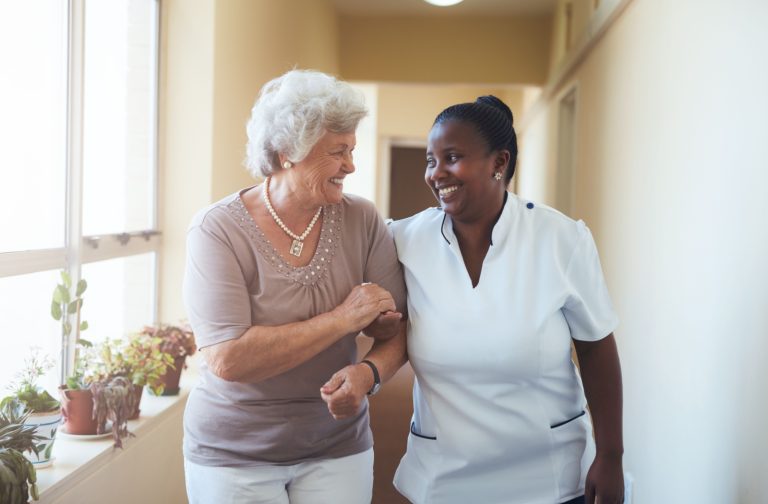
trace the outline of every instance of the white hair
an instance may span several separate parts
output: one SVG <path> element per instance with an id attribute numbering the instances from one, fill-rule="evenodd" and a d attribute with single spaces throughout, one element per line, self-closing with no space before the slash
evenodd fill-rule
<path id="1" fill-rule="evenodd" d="M 251 117 L 247 124 L 248 137 L 246 167 L 253 176 L 268 176 L 282 169 L 278 154 L 282 154 L 292 162 L 301 162 L 325 132 L 342 133 L 354 132 L 360 120 L 368 114 L 363 95 L 349 84 L 324 73 L 308 70 L 292 70 L 264 85 L 252 109 Z"/>

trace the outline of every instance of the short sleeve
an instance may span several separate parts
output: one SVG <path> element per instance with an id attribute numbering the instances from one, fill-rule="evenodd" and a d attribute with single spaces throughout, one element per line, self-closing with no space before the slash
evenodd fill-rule
<path id="1" fill-rule="evenodd" d="M 406 291 L 402 268 L 398 260 L 393 236 L 385 223 L 373 207 L 368 220 L 371 224 L 369 235 L 369 250 L 366 260 L 364 276 L 365 281 L 376 283 L 390 292 L 400 313 L 407 314 Z"/>
<path id="2" fill-rule="evenodd" d="M 226 239 L 200 225 L 195 225 L 189 229 L 187 236 L 187 257 L 183 289 L 184 304 L 199 348 L 238 338 L 251 327 L 251 314 L 250 299 L 243 274 L 235 253 Z"/>
<path id="3" fill-rule="evenodd" d="M 583 222 L 579 222 L 580 227 L 578 243 L 573 253 L 566 271 L 566 278 L 569 288 L 569 294 L 562 311 L 570 328 L 572 339 L 586 341 L 598 341 L 613 332 L 618 324 L 618 318 L 613 309 L 604 277 L 595 243 L 589 230 Z"/>

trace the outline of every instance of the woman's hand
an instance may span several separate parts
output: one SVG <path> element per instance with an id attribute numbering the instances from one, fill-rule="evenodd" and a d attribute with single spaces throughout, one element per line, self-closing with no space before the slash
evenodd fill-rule
<path id="1" fill-rule="evenodd" d="M 397 334 L 402 316 L 401 312 L 389 311 L 380 314 L 374 321 L 362 330 L 364 334 L 377 340 L 387 340 L 393 337 Z"/>
<path id="2" fill-rule="evenodd" d="M 348 328 L 348 332 L 358 332 L 369 325 L 383 313 L 388 312 L 395 312 L 396 308 L 394 300 L 388 291 L 373 283 L 367 283 L 354 287 L 343 303 L 333 310 L 334 314 L 343 321 Z"/>
<path id="3" fill-rule="evenodd" d="M 622 504 L 624 501 L 624 486 L 622 462 L 621 456 L 602 455 L 598 453 L 592 465 L 589 470 L 586 478 L 585 499 L 586 504 Z"/>
<path id="4" fill-rule="evenodd" d="M 374 379 L 371 368 L 365 364 L 355 364 L 347 366 L 334 374 L 321 388 L 321 397 L 327 403 L 329 411 L 335 420 L 352 417 L 359 412 L 364 398 L 373 385 Z"/>

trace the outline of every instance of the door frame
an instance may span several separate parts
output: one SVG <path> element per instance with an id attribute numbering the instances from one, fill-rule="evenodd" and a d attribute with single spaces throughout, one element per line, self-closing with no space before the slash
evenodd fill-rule
<path id="1" fill-rule="evenodd" d="M 376 187 L 376 206 L 384 218 L 390 218 L 390 202 L 391 190 L 390 186 L 391 176 L 391 149 L 396 147 L 415 148 L 423 148 L 426 150 L 427 144 L 427 140 L 423 138 L 395 136 L 389 136 L 387 137 L 382 137 L 379 142 L 379 167 Z"/>

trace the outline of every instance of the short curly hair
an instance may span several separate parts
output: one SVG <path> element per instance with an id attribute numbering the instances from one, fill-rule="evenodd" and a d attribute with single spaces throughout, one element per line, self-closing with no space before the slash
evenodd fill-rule
<path id="1" fill-rule="evenodd" d="M 368 114 L 362 93 L 347 83 L 321 72 L 309 70 L 292 70 L 264 85 L 252 109 L 251 117 L 247 124 L 248 137 L 246 167 L 253 176 L 268 176 L 280 170 L 279 154 L 283 154 L 292 162 L 301 162 L 325 132 L 342 133 L 355 132 L 360 120 Z"/>

